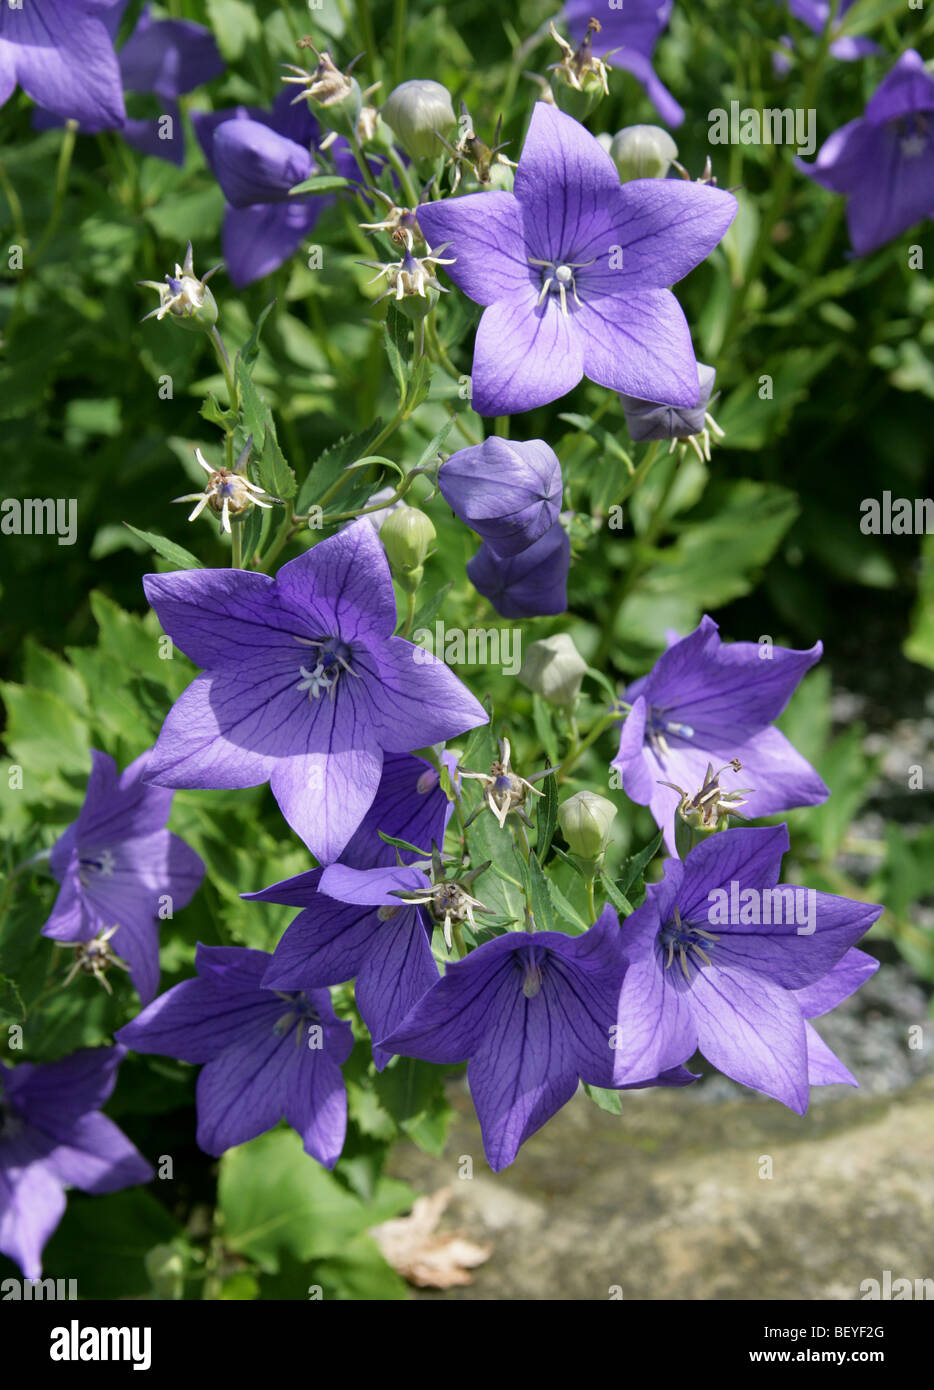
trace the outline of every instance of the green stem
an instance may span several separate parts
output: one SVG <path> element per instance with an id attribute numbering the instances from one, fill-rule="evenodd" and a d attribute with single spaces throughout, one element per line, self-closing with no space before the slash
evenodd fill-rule
<path id="1" fill-rule="evenodd" d="M 394 86 L 399 84 L 402 80 L 404 70 L 405 36 L 407 13 L 407 0 L 394 0 L 393 29 L 393 80 Z"/>
<path id="2" fill-rule="evenodd" d="M 242 537 L 241 526 L 239 522 L 235 521 L 231 528 L 231 567 L 236 568 L 242 568 Z"/>
<path id="3" fill-rule="evenodd" d="M 392 145 L 388 152 L 388 158 L 401 183 L 407 206 L 414 209 L 418 206 L 420 200 L 412 182 L 409 170 L 403 162 L 397 150 Z"/>
<path id="4" fill-rule="evenodd" d="M 55 231 L 61 215 L 76 138 L 78 123 L 72 120 L 66 121 L 56 172 L 52 207 L 49 219 L 34 254 L 35 260 L 39 260 Z"/>
<path id="5" fill-rule="evenodd" d="M 407 596 L 406 616 L 402 630 L 400 634 L 401 638 L 408 638 L 410 632 L 414 621 L 416 605 L 416 593 L 413 589 Z"/>
<path id="6" fill-rule="evenodd" d="M 497 416 L 494 421 L 493 432 L 495 436 L 505 439 L 509 439 L 509 426 L 510 416 Z"/>
<path id="7" fill-rule="evenodd" d="M 564 780 L 571 769 L 604 732 L 619 720 L 619 715 L 615 710 L 604 715 L 590 731 L 586 737 L 569 751 L 563 760 L 555 770 L 556 781 L 560 782 Z"/>

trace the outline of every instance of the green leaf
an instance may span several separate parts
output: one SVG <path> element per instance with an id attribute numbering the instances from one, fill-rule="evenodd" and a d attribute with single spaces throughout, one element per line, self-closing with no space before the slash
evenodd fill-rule
<path id="1" fill-rule="evenodd" d="M 382 431 L 382 421 L 378 419 L 367 429 L 358 434 L 341 437 L 336 443 L 328 447 L 317 459 L 300 487 L 295 509 L 300 513 L 304 513 L 330 490 L 350 465 L 371 452 L 371 445 Z M 354 475 L 348 473 L 346 486 L 350 486 Z"/>
<path id="2" fill-rule="evenodd" d="M 265 444 L 258 467 L 259 482 L 271 496 L 283 501 L 288 501 L 294 497 L 297 489 L 295 475 L 284 458 L 273 427 L 271 417 L 268 417 Z"/>
<path id="3" fill-rule="evenodd" d="M 253 437 L 253 455 L 259 457 L 263 452 L 266 439 L 267 421 L 269 414 L 268 408 L 255 386 L 249 373 L 242 360 L 238 358 L 236 368 L 236 379 L 240 403 L 240 417 L 245 434 Z"/>
<path id="4" fill-rule="evenodd" d="M 528 863 L 532 911 L 537 930 L 555 931 L 559 929 L 556 922 L 550 891 L 549 883 L 536 854 L 531 852 Z"/>
<path id="5" fill-rule="evenodd" d="M 851 9 L 838 21 L 837 32 L 841 35 L 855 35 L 869 32 L 891 17 L 903 14 L 905 9 L 904 0 L 857 0 Z"/>
<path id="6" fill-rule="evenodd" d="M 259 354 L 259 339 L 266 320 L 276 302 L 275 297 L 263 309 L 260 313 L 247 340 L 238 354 L 239 359 L 247 369 L 251 369 Z"/>
<path id="7" fill-rule="evenodd" d="M 101 1196 L 87 1196 L 79 1192 L 70 1192 L 66 1213 L 43 1253 L 43 1277 L 76 1279 L 79 1298 L 86 1299 L 139 1298 L 149 1293 L 151 1286 L 145 1263 L 146 1256 L 153 1247 L 170 1243 L 181 1236 L 181 1230 L 164 1206 L 144 1188 L 136 1188 Z"/>
<path id="8" fill-rule="evenodd" d="M 87 773 L 90 765 L 88 728 L 84 722 L 65 701 L 51 692 L 3 682 L 0 687 L 7 714 L 6 744 L 13 761 L 23 768 L 23 796 L 31 802 L 41 797 L 40 780 L 47 776 L 58 778 L 62 772 Z"/>
<path id="9" fill-rule="evenodd" d="M 457 416 L 449 418 L 424 449 L 413 467 L 419 468 L 423 467 L 434 461 L 456 423 Z"/>
<path id="10" fill-rule="evenodd" d="M 316 193 L 321 194 L 351 187 L 351 182 L 342 176 L 327 174 L 313 176 L 289 189 L 289 196 Z"/>
<path id="11" fill-rule="evenodd" d="M 663 839 L 663 833 L 660 829 L 650 842 L 640 851 L 628 858 L 622 869 L 621 875 L 616 884 L 617 891 L 622 895 L 628 895 L 631 888 L 638 885 L 638 881 L 644 878 L 645 871 L 649 864 L 655 857 L 661 847 Z"/>
<path id="12" fill-rule="evenodd" d="M 410 1207 L 414 1196 L 408 1187 L 391 1179 L 382 1179 L 373 1202 L 365 1203 L 341 1187 L 337 1180 L 304 1152 L 300 1137 L 291 1130 L 278 1129 L 226 1152 L 221 1160 L 218 1184 L 218 1207 L 223 1220 L 224 1244 L 258 1263 L 262 1269 L 275 1273 L 279 1266 L 281 1252 L 287 1251 L 300 1261 L 327 1256 L 340 1256 L 349 1242 L 370 1227 Z"/>
<path id="13" fill-rule="evenodd" d="M 533 693 L 532 698 L 533 720 L 537 736 L 551 763 L 555 764 L 559 763 L 557 737 L 552 718 L 551 706 L 537 693 Z"/>
<path id="14" fill-rule="evenodd" d="M 543 792 L 543 796 L 536 800 L 536 852 L 540 863 L 546 862 L 557 824 L 558 796 L 556 778 L 551 772 L 538 786 Z"/>
<path id="15" fill-rule="evenodd" d="M 127 522 L 123 522 L 125 526 L 135 535 L 147 542 L 152 549 L 179 569 L 190 570 L 204 567 L 200 561 L 187 550 L 173 542 L 159 535 L 141 530 Z"/>
<path id="16" fill-rule="evenodd" d="M 635 909 L 626 896 L 621 892 L 608 874 L 604 872 L 600 876 L 600 880 L 609 899 L 620 915 L 627 918 Z"/>
<path id="17" fill-rule="evenodd" d="M 590 1100 L 594 1102 L 601 1110 L 614 1115 L 620 1115 L 622 1111 L 622 1100 L 619 1092 L 584 1084 L 584 1091 Z"/>
<path id="18" fill-rule="evenodd" d="M 449 581 L 431 594 L 417 611 L 413 620 L 412 631 L 416 632 L 425 627 L 432 622 L 454 585 L 454 581 Z"/>

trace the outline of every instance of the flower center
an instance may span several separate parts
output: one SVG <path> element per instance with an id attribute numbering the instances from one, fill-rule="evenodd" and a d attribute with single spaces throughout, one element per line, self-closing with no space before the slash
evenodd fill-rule
<path id="1" fill-rule="evenodd" d="M 663 711 L 651 707 L 646 722 L 645 737 L 656 756 L 663 757 L 670 755 L 668 740 L 671 736 L 689 740 L 694 738 L 695 732 L 691 726 L 677 721 L 667 719 Z"/>
<path id="2" fill-rule="evenodd" d="M 289 1005 L 286 1011 L 280 1015 L 273 1027 L 274 1033 L 280 1037 L 286 1036 L 294 1027 L 296 1046 L 300 1046 L 305 1029 L 320 1023 L 320 1017 L 317 1011 L 308 1000 L 304 992 L 287 993 L 279 991 L 274 992 Z"/>
<path id="3" fill-rule="evenodd" d="M 917 112 L 908 117 L 899 118 L 893 122 L 901 153 L 907 159 L 918 158 L 924 154 L 928 147 L 930 136 L 928 120 L 924 113 Z"/>
<path id="4" fill-rule="evenodd" d="M 349 645 L 338 638 L 331 637 L 315 640 L 297 637 L 296 641 L 316 649 L 317 659 L 311 671 L 304 665 L 300 665 L 299 670 L 302 679 L 295 687 L 301 692 L 307 691 L 309 700 L 317 700 L 323 691 L 328 691 L 332 700 L 338 679 L 343 671 L 354 676 L 360 675 L 350 665 L 352 651 Z"/>
<path id="5" fill-rule="evenodd" d="M 529 999 L 533 998 L 540 992 L 543 981 L 543 967 L 546 953 L 541 947 L 531 947 L 517 953 L 517 965 L 522 973 L 522 991 L 525 998 Z"/>
<path id="6" fill-rule="evenodd" d="M 690 981 L 688 957 L 689 951 L 696 959 L 691 962 L 698 968 L 712 963 L 708 952 L 712 943 L 718 942 L 719 937 L 705 930 L 681 921 L 677 905 L 674 909 L 674 920 L 662 927 L 658 935 L 658 940 L 663 949 L 667 950 L 666 970 L 670 968 L 677 950 L 685 981 Z"/>
<path id="7" fill-rule="evenodd" d="M 573 301 L 579 308 L 583 306 L 578 294 L 575 271 L 593 264 L 594 260 L 583 262 L 574 262 L 554 261 L 529 258 L 529 264 L 541 268 L 541 290 L 538 301 L 539 307 L 550 293 L 559 296 L 561 311 L 564 316 L 568 317 L 568 294 L 573 295 Z"/>
<path id="8" fill-rule="evenodd" d="M 98 875 L 105 878 L 112 878 L 116 863 L 113 852 L 105 848 L 90 855 L 79 857 L 79 878 L 82 884 L 86 886 L 89 878 Z"/>

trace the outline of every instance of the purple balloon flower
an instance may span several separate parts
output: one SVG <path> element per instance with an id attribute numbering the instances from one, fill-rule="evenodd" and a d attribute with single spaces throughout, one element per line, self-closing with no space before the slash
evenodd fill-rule
<path id="1" fill-rule="evenodd" d="M 275 577 L 239 570 L 193 570 L 145 576 L 146 595 L 175 644 L 206 670 L 182 694 L 167 716 L 147 770 L 147 779 L 165 787 L 244 788 L 269 781 L 284 816 L 322 863 L 336 859 L 360 825 L 377 792 L 385 753 L 400 753 L 439 742 L 488 721 L 486 711 L 442 662 L 394 634 L 397 609 L 389 568 L 380 542 L 366 519 L 360 519 L 283 566 Z"/>
<path id="2" fill-rule="evenodd" d="M 333 198 L 326 195 L 290 195 L 290 189 L 320 170 L 315 155 L 321 130 L 305 101 L 294 105 L 289 91 L 282 91 L 269 111 L 243 107 L 217 112 L 192 112 L 192 121 L 204 154 L 228 201 L 222 232 L 222 249 L 231 280 L 240 288 L 274 271 L 293 254 Z M 347 141 L 339 138 L 329 148 L 339 174 L 349 178 L 359 178 Z"/>
<path id="3" fill-rule="evenodd" d="M 578 41 L 583 40 L 592 16 L 599 19 L 601 30 L 592 37 L 592 50 L 596 56 L 610 55 L 611 68 L 627 70 L 640 82 L 664 121 L 673 127 L 682 123 L 685 112 L 655 73 L 650 60 L 658 37 L 669 22 L 674 0 L 628 0 L 614 6 L 605 0 L 565 0 L 564 13 L 571 34 Z"/>
<path id="4" fill-rule="evenodd" d="M 486 307 L 477 331 L 472 372 L 472 406 L 483 416 L 518 413 L 555 400 L 575 387 L 585 375 L 598 384 L 642 398 L 693 407 L 698 399 L 697 370 L 687 322 L 668 286 L 684 277 L 717 245 L 736 213 L 736 200 L 723 190 L 682 180 L 640 179 L 621 185 L 618 170 L 607 152 L 582 125 L 550 105 L 536 103 L 511 192 L 492 191 L 426 204 L 418 209 L 419 226 L 432 245 L 449 242 L 450 277 L 472 299 Z"/>
<path id="5" fill-rule="evenodd" d="M 662 882 L 648 885 L 646 902 L 622 923 L 622 948 L 629 962 L 619 999 L 616 1081 L 625 1081 L 650 1069 L 663 1070 L 685 1062 L 699 1049 L 716 1068 L 734 1080 L 772 1096 L 802 1115 L 807 1109 L 812 1047 L 815 1084 L 826 1084 L 824 1050 L 811 1042 L 805 1019 L 851 991 L 837 976 L 829 986 L 826 977 L 881 914 L 882 907 L 779 883 L 782 856 L 789 846 L 786 826 L 771 828 L 740 828 L 714 834 L 681 860 L 666 860 Z M 823 995 L 807 994 L 824 981 Z"/>
<path id="6" fill-rule="evenodd" d="M 850 240 L 856 255 L 865 255 L 898 236 L 934 210 L 934 81 L 917 51 L 905 51 L 866 104 L 864 115 L 842 126 L 825 141 L 812 166 L 797 158 L 798 168 L 822 186 L 847 197 L 846 212 Z"/>
<path id="7" fill-rule="evenodd" d="M 521 1144 L 547 1122 L 574 1094 L 580 1081 L 603 1088 L 615 1086 L 613 1052 L 619 992 L 625 968 L 617 916 L 607 907 L 595 925 L 577 938 L 555 932 L 509 932 L 477 948 L 463 960 L 447 967 L 445 976 L 426 993 L 397 1030 L 378 1044 L 388 1051 L 445 1065 L 468 1061 L 468 1082 L 482 1130 L 485 1154 L 490 1167 L 496 1172 L 512 1163 Z M 646 1075 L 625 1081 L 625 1085 L 686 1084 L 694 1077 L 679 1067 L 667 1076 Z"/>
<path id="8" fill-rule="evenodd" d="M 346 1130 L 346 1094 L 340 1069 L 353 1048 L 351 1025 L 336 1019 L 327 989 L 285 993 L 263 987 L 263 978 L 272 958 L 265 952 L 236 947 L 208 947 L 198 944 L 196 958 L 197 977 L 170 988 L 117 1033 L 121 1041 L 137 1051 L 174 1057 L 203 1067 L 197 1082 L 198 1144 L 206 1152 L 216 1156 L 275 1127 L 282 1118 L 300 1134 L 306 1152 L 330 1169 L 341 1154 Z"/>
<path id="9" fill-rule="evenodd" d="M 263 980 L 265 987 L 280 991 L 309 990 L 356 979 L 354 1000 L 374 1040 L 392 1032 L 439 977 L 430 946 L 432 925 L 420 906 L 399 900 L 398 891 L 431 893 L 431 882 L 420 869 L 405 866 L 360 870 L 339 864 L 306 873 L 243 897 L 303 908 L 280 940 Z M 393 1053 L 373 1043 L 373 1059 L 381 1071 Z"/>
<path id="10" fill-rule="evenodd" d="M 692 633 L 670 646 L 650 672 L 633 683 L 624 694 L 631 707 L 623 725 L 619 751 L 612 764 L 621 773 L 623 788 L 632 801 L 649 806 L 671 852 L 675 852 L 674 824 L 679 794 L 659 782 L 668 782 L 692 796 L 705 784 L 708 763 L 718 769 L 737 758 L 743 766 L 738 784 L 749 791 L 741 813 L 751 819 L 823 802 L 830 792 L 813 768 L 772 724 L 785 707 L 803 675 L 821 658 L 822 643 L 803 651 L 745 642 L 722 645 L 716 623 L 706 615 Z"/>
<path id="11" fill-rule="evenodd" d="M 556 521 L 540 538 L 517 554 L 501 555 L 486 541 L 467 564 L 467 574 L 475 588 L 488 599 L 503 617 L 517 618 L 550 615 L 564 612 L 567 608 L 567 584 L 570 562 L 570 541 L 560 522 Z"/>
<path id="12" fill-rule="evenodd" d="M 491 436 L 481 444 L 463 449 L 451 455 L 439 470 L 438 484 L 442 494 L 457 516 L 483 538 L 502 556 L 516 555 L 542 536 L 557 521 L 561 506 L 563 486 L 560 464 L 553 450 L 541 439 L 522 442 Z"/>
<path id="13" fill-rule="evenodd" d="M 715 368 L 698 362 L 698 380 L 700 395 L 697 405 L 689 408 L 671 406 L 662 402 L 641 400 L 623 394 L 620 398 L 630 436 L 636 442 L 683 439 L 703 433 L 707 427 L 706 414 L 716 375 Z"/>
<path id="14" fill-rule="evenodd" d="M 153 1169 L 114 1123 L 99 1111 L 112 1092 L 124 1047 L 82 1050 L 50 1064 L 21 1063 L 12 1069 L 0 1061 L 0 1251 L 16 1262 L 28 1280 L 40 1278 L 42 1249 L 66 1210 L 65 1186 L 96 1194 L 109 1193 L 153 1179 Z"/>
<path id="15" fill-rule="evenodd" d="M 122 82 L 108 22 L 112 0 L 26 0 L 19 8 L 0 3 L 0 105 L 4 104 L 18 84 L 39 105 L 63 118 L 91 124 L 99 129 L 121 127 L 125 118 Z"/>
<path id="16" fill-rule="evenodd" d="M 77 820 L 59 837 L 51 852 L 50 867 L 61 887 L 51 914 L 41 931 L 44 936 L 71 943 L 88 943 L 104 933 L 108 939 L 114 928 L 113 951 L 126 962 L 142 1003 L 148 1003 L 156 993 L 159 977 L 159 920 L 187 905 L 200 885 L 205 871 L 203 861 L 185 842 L 165 829 L 174 793 L 145 784 L 151 752 L 142 754 L 119 776 L 113 757 L 92 749 L 92 768 L 83 805 Z"/>
<path id="17" fill-rule="evenodd" d="M 158 96 L 164 108 L 159 119 L 140 119 L 127 116 L 118 128 L 124 139 L 143 154 L 161 158 L 180 166 L 184 163 L 185 150 L 181 111 L 176 98 L 221 75 L 225 67 L 211 31 L 199 24 L 185 20 L 153 20 L 148 5 L 142 12 L 135 28 L 117 55 L 123 91 Z M 117 0 L 103 17 L 112 41 L 116 39 L 127 0 Z M 62 124 L 61 118 L 40 110 L 33 122 L 38 130 Z M 113 121 L 81 122 L 80 132 L 90 134 L 113 127 Z"/>

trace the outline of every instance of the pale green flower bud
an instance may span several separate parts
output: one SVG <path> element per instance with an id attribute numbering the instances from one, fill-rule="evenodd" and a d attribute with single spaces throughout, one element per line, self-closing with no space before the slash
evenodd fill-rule
<path id="1" fill-rule="evenodd" d="M 659 126 L 640 124 L 623 128 L 612 139 L 609 152 L 619 170 L 622 182 L 642 178 L 665 178 L 673 160 L 677 158 L 678 149 L 670 134 Z"/>
<path id="2" fill-rule="evenodd" d="M 429 161 L 442 154 L 444 148 L 438 136 L 450 139 L 456 130 L 457 123 L 450 94 L 444 86 L 432 80 L 409 80 L 399 85 L 392 91 L 381 109 L 381 118 L 392 130 L 404 151 L 415 161 Z"/>
<path id="3" fill-rule="evenodd" d="M 436 537 L 435 529 L 429 518 L 416 508 L 404 504 L 396 507 L 389 513 L 380 530 L 380 536 L 394 575 L 405 590 L 413 593 L 423 577 L 423 564 Z"/>
<path id="4" fill-rule="evenodd" d="M 587 790 L 576 793 L 558 807 L 558 822 L 572 852 L 587 860 L 595 860 L 603 853 L 608 842 L 610 829 L 617 813 L 616 807 L 608 799 Z"/>
<path id="5" fill-rule="evenodd" d="M 569 706 L 577 698 L 587 666 L 567 633 L 558 633 L 548 638 L 535 641 L 527 649 L 517 678 L 522 684 L 556 706 Z"/>

